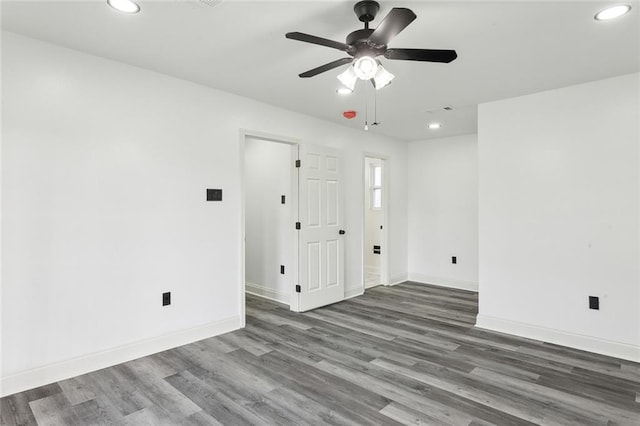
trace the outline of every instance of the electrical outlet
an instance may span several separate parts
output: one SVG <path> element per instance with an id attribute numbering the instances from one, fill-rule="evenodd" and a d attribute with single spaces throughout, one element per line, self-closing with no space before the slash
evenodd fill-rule
<path id="1" fill-rule="evenodd" d="M 598 310 L 599 310 L 599 297 L 595 296 L 589 296 L 589 309 Z"/>
<path id="2" fill-rule="evenodd" d="M 162 294 L 162 305 L 165 306 L 170 305 L 171 303 L 171 294 L 170 292 L 166 292 Z"/>
<path id="3" fill-rule="evenodd" d="M 451 263 L 453 264 L 457 264 L 457 256 L 452 256 L 451 259 Z"/>

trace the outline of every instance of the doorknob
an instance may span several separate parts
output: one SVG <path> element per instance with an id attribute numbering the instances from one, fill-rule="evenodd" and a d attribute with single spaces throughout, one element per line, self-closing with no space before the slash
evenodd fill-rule
<path id="1" fill-rule="evenodd" d="M 344 230 L 339 230 L 339 234 L 342 235 L 343 235 L 347 232 Z"/>

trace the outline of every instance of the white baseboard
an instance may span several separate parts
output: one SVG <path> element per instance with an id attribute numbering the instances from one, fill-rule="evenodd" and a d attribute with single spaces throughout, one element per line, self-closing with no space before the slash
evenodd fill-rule
<path id="1" fill-rule="evenodd" d="M 78 357 L 9 375 L 0 378 L 0 397 L 2 397 L 91 372 L 173 348 L 232 331 L 241 328 L 241 320 L 239 316 L 229 318 L 169 334 Z"/>
<path id="2" fill-rule="evenodd" d="M 290 304 L 290 294 L 277 292 L 277 291 L 255 283 L 245 282 L 245 291 L 248 293 L 271 300 L 288 305 Z"/>
<path id="3" fill-rule="evenodd" d="M 344 300 L 359 296 L 364 294 L 362 287 L 355 287 L 357 288 L 349 289 L 345 289 L 345 295 Z"/>
<path id="4" fill-rule="evenodd" d="M 632 345 L 568 332 L 499 318 L 478 314 L 475 327 L 483 329 L 514 335 L 560 345 L 636 362 L 640 362 L 640 347 Z"/>
<path id="5" fill-rule="evenodd" d="M 408 275 L 406 274 L 401 274 L 389 278 L 389 284 L 387 285 L 392 286 L 397 285 L 405 282 L 408 281 Z"/>
<path id="6" fill-rule="evenodd" d="M 408 275 L 409 282 L 410 281 L 426 284 L 429 284 L 444 287 L 473 291 L 478 292 L 478 282 L 458 280 L 451 279 L 426 275 L 418 273 L 414 273 L 410 272 Z"/>

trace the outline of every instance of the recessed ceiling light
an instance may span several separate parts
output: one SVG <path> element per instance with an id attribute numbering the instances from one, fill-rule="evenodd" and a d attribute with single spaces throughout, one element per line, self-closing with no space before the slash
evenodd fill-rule
<path id="1" fill-rule="evenodd" d="M 140 12 L 140 7 L 134 1 L 130 0 L 107 0 L 107 3 L 113 8 L 121 12 L 130 14 L 134 14 Z"/>
<path id="2" fill-rule="evenodd" d="M 630 5 L 617 5 L 615 6 L 609 7 L 598 12 L 594 17 L 595 20 L 602 21 L 614 19 L 623 15 L 630 11 L 631 7 Z"/>
<path id="3" fill-rule="evenodd" d="M 439 123 L 430 123 L 428 126 L 429 129 L 437 129 L 441 128 L 441 124 Z"/>
<path id="4" fill-rule="evenodd" d="M 341 95 L 348 95 L 353 93 L 353 90 L 347 87 L 341 87 L 337 89 L 336 92 Z"/>

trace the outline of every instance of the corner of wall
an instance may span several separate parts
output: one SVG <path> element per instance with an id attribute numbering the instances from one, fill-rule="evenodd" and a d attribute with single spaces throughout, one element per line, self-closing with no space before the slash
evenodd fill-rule
<path id="1" fill-rule="evenodd" d="M 393 276 L 389 278 L 389 286 L 392 286 L 396 285 L 401 284 L 409 280 L 409 276 L 408 273 L 401 273 L 403 274 L 398 274 Z"/>

